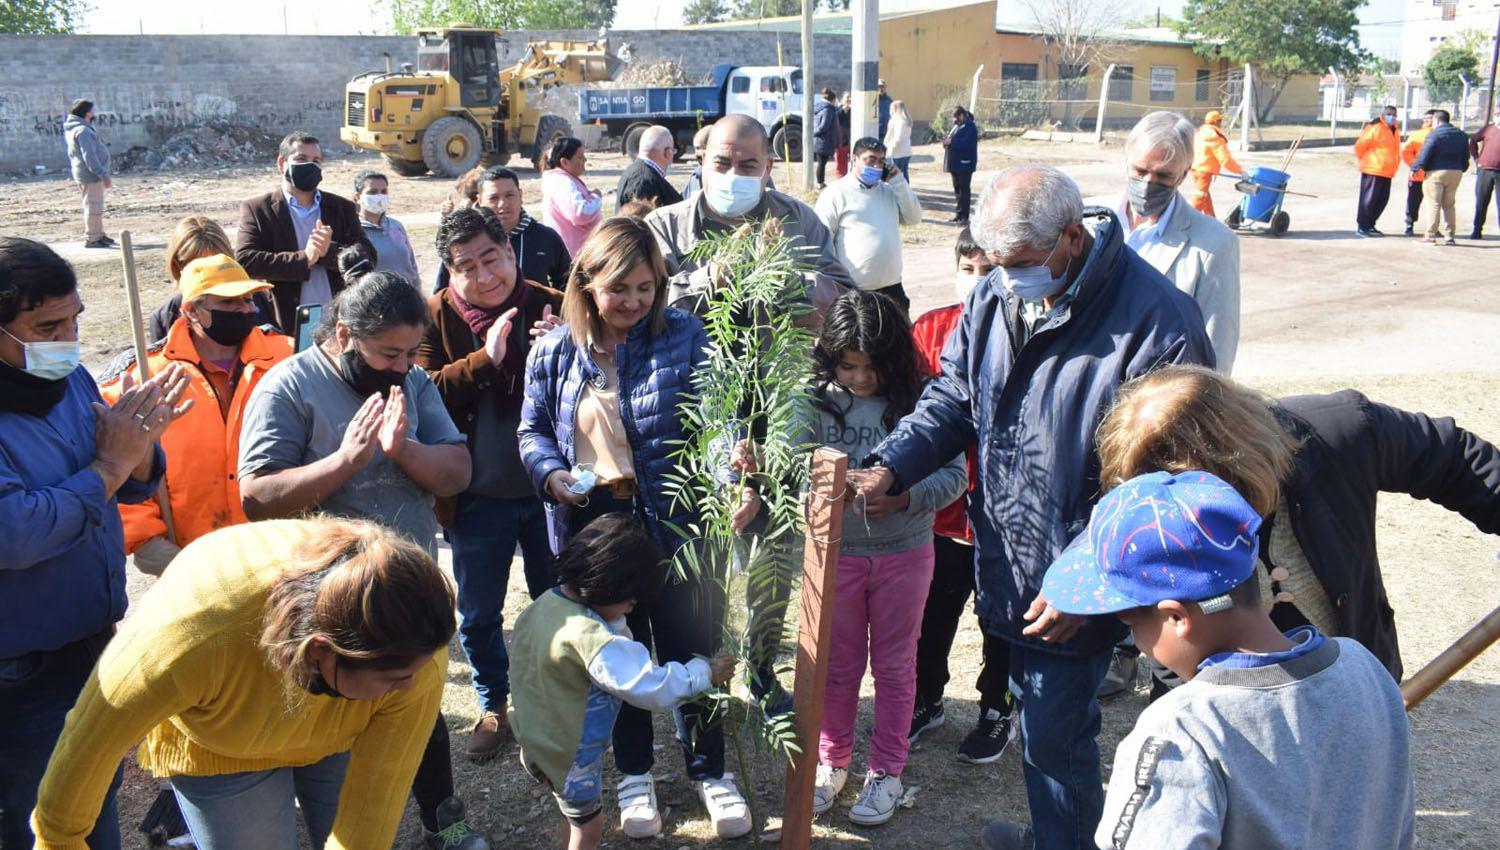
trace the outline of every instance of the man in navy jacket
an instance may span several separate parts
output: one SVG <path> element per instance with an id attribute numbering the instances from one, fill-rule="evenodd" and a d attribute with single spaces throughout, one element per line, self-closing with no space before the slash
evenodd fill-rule
<path id="1" fill-rule="evenodd" d="M 979 205 L 973 234 L 998 268 L 973 290 L 942 358 L 942 375 L 929 384 L 917 406 L 870 456 L 866 469 L 851 473 L 851 487 L 871 505 L 918 482 L 971 443 L 977 445 L 979 472 L 968 510 L 976 537 L 979 616 L 987 631 L 1010 642 L 1012 692 L 1018 700 L 1032 829 L 995 824 L 983 837 L 985 847 L 1090 848 L 1103 805 L 1097 738 L 1101 716 L 1094 695 L 1124 628 L 1114 617 L 1084 618 L 1061 614 L 1038 595 L 1046 568 L 1085 527 L 1100 486 L 1093 432 L 1122 382 L 1166 363 L 1214 364 L 1212 348 L 1197 304 L 1123 244 L 1122 224 L 1108 209 L 1089 210 L 1100 220 L 1090 236 L 1079 191 L 1073 180 L 1051 167 L 1031 166 L 1004 170 L 992 180 Z"/>
<path id="2" fill-rule="evenodd" d="M 1456 216 L 1455 203 L 1457 190 L 1469 162 L 1469 139 L 1465 133 L 1452 125 L 1447 110 L 1433 110 L 1433 128 L 1410 167 L 1414 171 L 1424 171 L 1423 189 L 1424 203 L 1429 209 L 1423 242 L 1432 243 L 1437 241 L 1440 215 L 1446 236 L 1445 244 L 1454 246 L 1456 234 Z"/>

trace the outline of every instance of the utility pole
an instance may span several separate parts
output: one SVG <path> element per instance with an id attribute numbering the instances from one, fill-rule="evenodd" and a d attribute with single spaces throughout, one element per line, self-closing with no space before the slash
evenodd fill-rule
<path id="1" fill-rule="evenodd" d="M 853 30 L 852 49 L 852 78 L 851 143 L 863 137 L 878 135 L 878 55 L 879 0 L 851 0 Z"/>
<path id="2" fill-rule="evenodd" d="M 802 0 L 801 41 L 802 73 L 804 81 L 802 115 L 802 187 L 804 191 L 812 191 L 815 181 L 813 148 L 814 144 L 813 130 L 814 100 L 818 97 L 814 75 L 813 10 L 816 0 Z"/>
<path id="3" fill-rule="evenodd" d="M 1496 68 L 1500 61 L 1500 18 L 1497 18 L 1496 34 L 1492 48 L 1492 56 L 1488 94 L 1486 100 L 1486 108 L 1482 120 L 1487 124 L 1494 121 L 1494 109 L 1496 93 Z"/>

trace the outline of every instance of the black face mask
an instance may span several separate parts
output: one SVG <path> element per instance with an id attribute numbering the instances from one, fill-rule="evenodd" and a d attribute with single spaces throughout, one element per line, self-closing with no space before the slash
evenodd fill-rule
<path id="1" fill-rule="evenodd" d="M 320 166 L 315 162 L 289 164 L 286 173 L 286 178 L 297 189 L 301 191 L 313 191 L 321 183 L 322 175 Z"/>
<path id="2" fill-rule="evenodd" d="M 333 686 L 329 684 L 315 665 L 312 671 L 312 676 L 306 688 L 309 693 L 316 696 L 327 696 L 342 699 L 351 699 L 341 693 Z M 335 680 L 338 672 L 338 662 L 335 660 Z"/>
<path id="3" fill-rule="evenodd" d="M 215 342 L 221 345 L 235 347 L 240 346 L 256 325 L 257 314 L 234 311 L 210 310 L 212 326 L 204 327 L 200 326 L 206 335 Z"/>
<path id="4" fill-rule="evenodd" d="M 37 417 L 45 417 L 64 397 L 67 387 L 67 378 L 52 380 L 37 377 L 0 360 L 0 412 L 10 412 L 21 413 Z"/>
<path id="5" fill-rule="evenodd" d="M 400 386 L 404 381 L 407 374 L 390 370 L 376 370 L 368 364 L 355 348 L 351 348 L 340 355 L 339 368 L 341 376 L 361 398 L 367 398 L 374 393 L 386 397 L 392 387 Z"/>

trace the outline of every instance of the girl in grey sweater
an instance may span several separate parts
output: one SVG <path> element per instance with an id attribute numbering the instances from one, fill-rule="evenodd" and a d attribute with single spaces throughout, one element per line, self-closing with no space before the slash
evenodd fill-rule
<path id="1" fill-rule="evenodd" d="M 816 812 L 829 810 L 847 781 L 861 681 L 868 663 L 875 679 L 875 723 L 871 738 L 869 766 L 863 789 L 849 816 L 855 824 L 872 825 L 889 821 L 904 791 L 900 779 L 908 753 L 907 733 L 915 699 L 915 655 L 922 614 L 933 571 L 932 531 L 935 512 L 958 498 L 968 487 L 963 454 L 902 493 L 854 503 L 845 519 L 839 560 L 828 677 L 814 803 Z M 873 292 L 853 291 L 842 296 L 830 307 L 816 350 L 816 441 L 849 454 L 851 466 L 858 466 L 904 415 L 913 409 L 925 381 L 904 311 L 891 299 Z"/>

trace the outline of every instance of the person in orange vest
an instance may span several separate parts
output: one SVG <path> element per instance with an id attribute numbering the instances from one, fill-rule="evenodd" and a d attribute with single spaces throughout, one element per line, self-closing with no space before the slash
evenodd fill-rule
<path id="1" fill-rule="evenodd" d="M 1423 194 L 1423 185 L 1424 171 L 1420 169 L 1412 169 L 1411 167 L 1431 130 L 1435 111 L 1431 109 L 1424 114 L 1420 128 L 1410 133 L 1401 150 L 1402 159 L 1409 169 L 1405 214 L 1404 236 L 1415 236 L 1414 227 L 1419 215 Z"/>
<path id="2" fill-rule="evenodd" d="M 1357 212 L 1357 235 L 1363 237 L 1385 236 L 1375 225 L 1388 204 L 1392 180 L 1401 162 L 1400 132 L 1396 125 L 1397 109 L 1393 106 L 1386 106 L 1381 116 L 1366 124 L 1354 147 L 1361 175 L 1360 191 Z"/>
<path id="3" fill-rule="evenodd" d="M 1214 176 L 1224 171 L 1236 175 L 1243 175 L 1244 169 L 1233 157 L 1229 150 L 1227 137 L 1221 129 L 1223 117 L 1219 111 L 1211 110 L 1206 115 L 1194 138 L 1193 162 L 1191 170 L 1194 187 L 1192 205 L 1194 209 L 1210 217 L 1216 217 L 1210 191 Z"/>
<path id="4" fill-rule="evenodd" d="M 196 403 L 164 437 L 161 444 L 168 460 L 167 487 L 174 527 L 168 530 L 156 500 L 120 507 L 127 551 L 133 553 L 137 568 L 159 576 L 182 547 L 213 530 L 248 521 L 241 507 L 237 470 L 242 415 L 252 391 L 269 369 L 293 353 L 291 338 L 261 326 L 255 294 L 271 289 L 269 282 L 253 281 L 233 258 L 220 254 L 194 260 L 182 270 L 179 281 L 183 310 L 165 336 L 147 349 L 149 370 L 154 375 L 172 363 L 179 363 L 192 376 L 187 394 Z M 117 358 L 100 381 L 100 393 L 110 403 L 137 381 L 134 350 Z"/>

